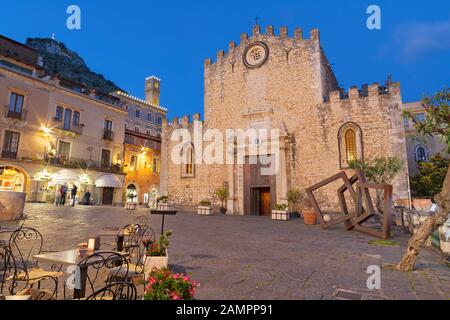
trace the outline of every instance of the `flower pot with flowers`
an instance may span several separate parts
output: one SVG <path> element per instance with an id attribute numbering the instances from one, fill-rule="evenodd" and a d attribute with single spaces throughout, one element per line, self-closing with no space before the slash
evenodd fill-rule
<path id="1" fill-rule="evenodd" d="M 168 253 L 169 239 L 172 235 L 171 231 L 166 233 L 162 234 L 159 240 L 148 239 L 143 241 L 143 244 L 145 248 L 144 267 L 144 274 L 146 280 L 149 275 L 153 270 L 158 269 L 167 269 L 168 265 Z"/>
<path id="2" fill-rule="evenodd" d="M 147 281 L 143 300 L 193 300 L 196 294 L 196 290 L 199 286 L 199 284 L 192 280 L 190 278 L 187 274 L 174 274 L 170 271 L 166 269 L 155 270 L 150 273 Z"/>

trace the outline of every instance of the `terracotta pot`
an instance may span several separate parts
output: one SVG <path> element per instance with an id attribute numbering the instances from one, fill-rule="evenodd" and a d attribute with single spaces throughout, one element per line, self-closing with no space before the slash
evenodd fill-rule
<path id="1" fill-rule="evenodd" d="M 316 225 L 317 223 L 317 215 L 314 211 L 306 210 L 308 211 L 303 211 L 303 213 L 304 221 L 305 225 Z"/>

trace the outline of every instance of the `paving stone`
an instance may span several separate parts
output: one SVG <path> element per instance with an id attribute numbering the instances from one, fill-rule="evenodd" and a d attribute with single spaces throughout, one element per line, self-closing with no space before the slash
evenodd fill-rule
<path id="1" fill-rule="evenodd" d="M 170 248 L 170 267 L 178 272 L 187 272 L 200 283 L 197 299 L 260 299 L 264 300 L 283 299 L 293 300 L 334 299 L 336 290 L 341 289 L 362 293 L 365 300 L 394 299 L 448 299 L 450 295 L 450 269 L 441 263 L 442 257 L 425 250 L 419 259 L 418 272 L 408 274 L 382 269 L 382 294 L 369 291 L 366 287 L 368 266 L 399 261 L 409 237 L 401 232 L 394 240 L 400 242 L 401 247 L 386 247 L 369 245 L 370 237 L 357 232 L 347 232 L 339 228 L 325 231 L 315 227 L 309 227 L 296 220 L 282 225 L 264 217 L 218 216 L 207 217 L 184 213 L 166 219 L 166 229 L 174 232 Z M 69 250 L 106 227 L 121 227 L 131 223 L 140 215 L 149 215 L 150 222 L 156 233 L 160 234 L 161 216 L 150 216 L 148 210 L 127 211 L 120 208 L 98 207 L 86 207 L 64 208 L 40 204 L 27 204 L 26 209 L 29 218 L 24 225 L 37 228 L 43 235 L 46 250 Z M 0 233 L 0 240 L 9 238 L 7 234 Z"/>

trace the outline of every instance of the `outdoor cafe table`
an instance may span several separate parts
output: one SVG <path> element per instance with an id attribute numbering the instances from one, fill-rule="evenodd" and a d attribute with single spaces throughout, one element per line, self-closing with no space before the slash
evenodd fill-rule
<path id="1" fill-rule="evenodd" d="M 82 256 L 79 255 L 77 249 L 72 250 L 50 253 L 42 254 L 33 256 L 33 259 L 37 260 L 38 262 L 47 263 L 64 266 L 66 267 L 78 265 L 82 260 L 88 257 L 93 254 L 100 254 L 103 252 L 111 252 L 109 251 L 101 250 L 93 252 L 89 252 Z M 90 259 L 89 263 L 80 268 L 80 275 L 81 285 L 80 289 L 74 289 L 74 299 L 84 298 L 85 296 L 88 267 L 96 263 L 101 258 L 97 259 Z M 116 252 L 124 256 L 128 256 L 129 254 L 125 252 Z M 118 258 L 111 258 L 111 260 L 118 260 Z"/>

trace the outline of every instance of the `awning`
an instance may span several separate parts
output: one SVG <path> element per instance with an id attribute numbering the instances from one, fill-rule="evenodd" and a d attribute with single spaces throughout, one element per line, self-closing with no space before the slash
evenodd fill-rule
<path id="1" fill-rule="evenodd" d="M 53 185 L 59 184 L 61 185 L 67 183 L 72 183 L 79 182 L 80 178 L 79 174 L 75 173 L 74 171 L 68 170 L 60 170 L 60 171 L 56 173 L 51 176 L 51 181 Z"/>
<path id="2" fill-rule="evenodd" d="M 121 181 L 117 176 L 113 175 L 104 175 L 100 177 L 99 177 L 95 182 L 96 187 L 100 187 L 115 188 L 121 188 L 123 187 L 123 183 Z"/>

